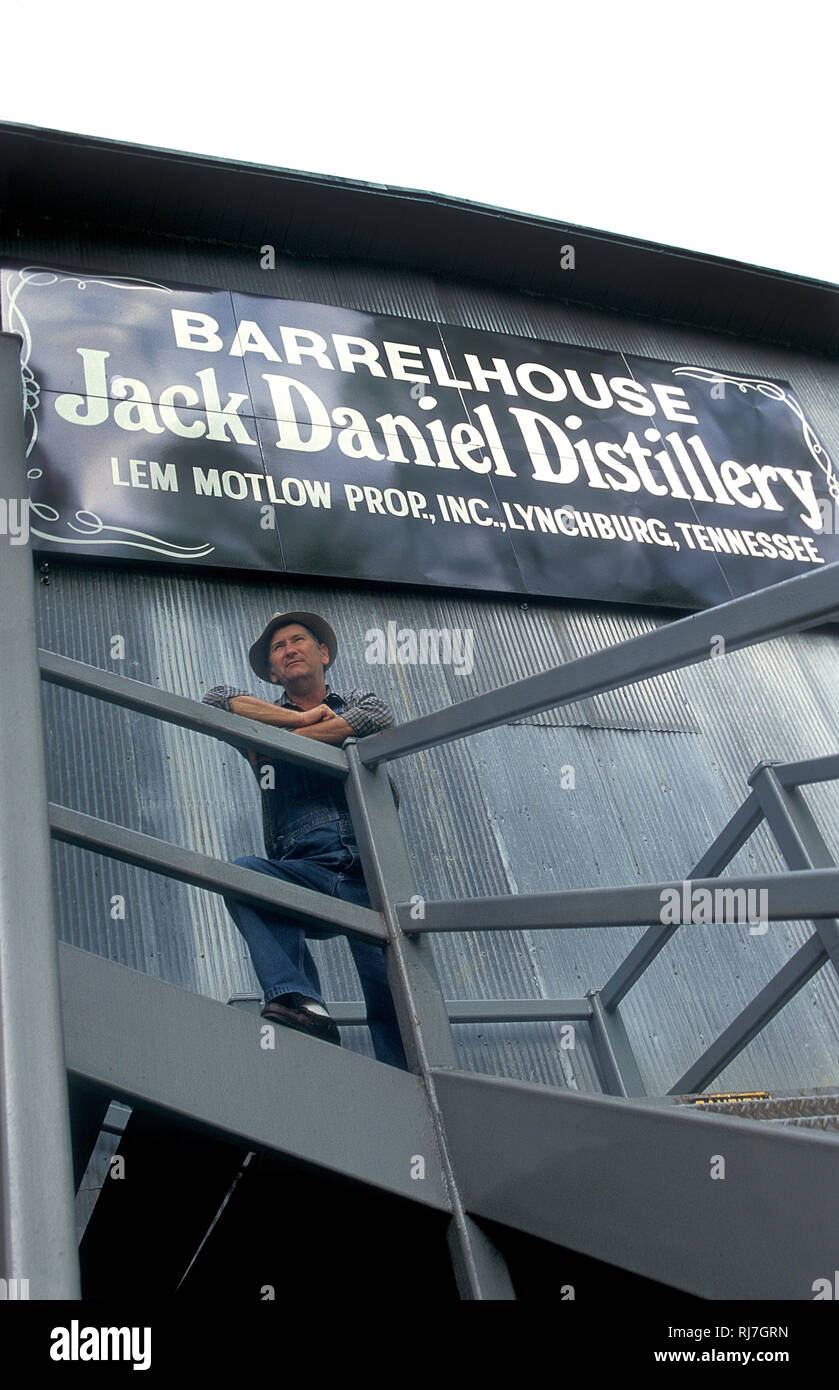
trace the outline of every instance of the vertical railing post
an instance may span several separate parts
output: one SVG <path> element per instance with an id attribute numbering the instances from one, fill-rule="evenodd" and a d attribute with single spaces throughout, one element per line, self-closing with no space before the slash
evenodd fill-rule
<path id="1" fill-rule="evenodd" d="M 28 1284 L 28 1297 L 42 1301 L 80 1298 L 68 1093 L 61 1014 L 39 674 L 37 652 L 32 552 L 21 520 L 29 515 L 24 462 L 19 341 L 16 335 L 0 334 L 0 521 L 0 677 L 0 1063 L 3 1072 L 0 1099 L 0 1277 Z"/>
<path id="2" fill-rule="evenodd" d="M 419 898 L 385 765 L 373 770 L 361 764 L 355 739 L 344 744 L 350 768 L 346 791 L 372 907 L 382 913 L 390 936 L 386 954 L 387 971 L 408 1063 L 423 1081 L 453 1209 L 447 1237 L 454 1272 L 462 1299 L 510 1301 L 516 1299 L 504 1258 L 475 1220 L 464 1210 L 449 1152 L 432 1070 L 456 1066 L 456 1054 L 445 1004 L 431 956 L 431 943 L 426 938 L 405 936 L 400 927 L 395 906 Z"/>
<path id="3" fill-rule="evenodd" d="M 384 765 L 374 772 L 360 763 L 354 741 L 343 744 L 351 767 L 346 790 L 372 907 L 384 915 L 391 943 L 386 952 L 387 971 L 409 1067 L 418 1074 L 431 1067 L 455 1067 L 456 1053 L 447 1012 L 433 961 L 431 944 L 426 936 L 407 937 L 401 933 L 394 908 L 397 903 L 410 902 L 418 893 L 388 777 Z"/>
<path id="4" fill-rule="evenodd" d="M 749 780 L 758 798 L 767 823 L 789 868 L 793 871 L 835 867 L 835 862 L 798 786 L 784 787 L 779 780 L 771 763 L 763 762 L 752 773 Z M 816 919 L 814 925 L 823 945 L 835 968 L 839 973 L 839 919 Z"/>
<path id="5" fill-rule="evenodd" d="M 647 1092 L 618 1007 L 604 1008 L 599 990 L 590 990 L 586 996 L 592 1007 L 590 1025 L 593 1044 L 603 1074 L 606 1094 L 628 1097 L 644 1097 Z"/>

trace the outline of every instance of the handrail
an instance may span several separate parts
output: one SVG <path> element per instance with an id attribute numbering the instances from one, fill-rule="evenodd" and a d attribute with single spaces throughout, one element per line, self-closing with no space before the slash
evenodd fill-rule
<path id="1" fill-rule="evenodd" d="M 516 894 L 488 897 L 423 902 L 423 916 L 417 920 L 415 905 L 397 904 L 397 914 L 404 934 L 454 933 L 509 930 L 566 930 L 639 926 L 659 921 L 665 897 L 682 911 L 685 895 L 721 892 L 725 894 L 772 894 L 765 913 L 754 925 L 800 918 L 831 919 L 839 910 L 839 867 L 724 878 L 711 877 L 638 885 L 628 884 L 604 888 L 569 889 L 547 894 Z M 696 917 L 681 917 L 674 925 L 690 925 Z M 727 916 L 728 897 L 722 905 Z"/>
<path id="2" fill-rule="evenodd" d="M 284 911 L 289 916 L 311 925 L 326 923 L 337 930 L 375 941 L 387 940 L 379 914 L 366 907 L 206 855 L 53 803 L 48 803 L 49 828 L 53 839 L 106 855 L 121 862 L 158 872 L 166 877 L 256 905 Z"/>
<path id="3" fill-rule="evenodd" d="M 839 780 L 839 755 L 830 755 L 822 757 L 784 764 L 771 764 L 775 774 L 783 786 L 788 787 L 818 783 L 831 780 Z"/>
<path id="4" fill-rule="evenodd" d="M 669 624 L 626 641 L 365 738 L 358 752 L 362 763 L 371 766 L 544 711 L 569 704 L 664 673 L 726 654 L 820 622 L 839 620 L 839 560 L 814 573 L 798 576 Z"/>
<path id="5" fill-rule="evenodd" d="M 42 680 L 151 716 L 171 724 L 209 735 L 238 747 L 255 749 L 292 764 L 309 767 L 334 777 L 346 777 L 348 772 L 346 755 L 339 748 L 297 737 L 293 734 L 158 688 L 137 680 L 91 666 L 45 649 L 38 649 L 38 659 Z"/>
<path id="6" fill-rule="evenodd" d="M 719 659 L 720 639 L 724 654 L 839 617 L 839 560 L 813 573 L 797 576 L 591 654 L 366 737 L 359 746 L 359 761 L 371 767 L 448 741 L 478 733 L 510 721 L 569 704 L 693 664 Z M 43 679 L 242 746 L 258 747 L 288 761 L 315 765 L 339 777 L 347 774 L 346 760 L 339 750 L 315 743 L 303 747 L 284 731 L 254 725 L 256 721 L 203 706 L 196 710 L 197 702 L 42 649 L 38 659 Z"/>

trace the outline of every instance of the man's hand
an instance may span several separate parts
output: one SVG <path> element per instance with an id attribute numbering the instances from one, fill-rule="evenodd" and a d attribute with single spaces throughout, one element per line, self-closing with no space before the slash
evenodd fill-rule
<path id="1" fill-rule="evenodd" d="M 321 704 L 311 710 L 303 712 L 301 719 L 301 725 L 296 726 L 298 732 L 301 726 L 305 727 L 337 719 L 339 716 L 327 704 Z"/>
<path id="2" fill-rule="evenodd" d="M 320 722 L 304 727 L 297 728 L 295 732 L 301 736 L 334 745 L 341 745 L 347 738 L 355 736 L 355 731 L 352 727 L 344 718 L 329 709 L 330 718 L 324 718 Z"/>
<path id="3" fill-rule="evenodd" d="M 336 717 L 331 709 L 323 703 L 308 711 L 298 711 L 251 696 L 236 696 L 230 700 L 231 711 L 235 714 L 254 719 L 276 727 L 294 730 Z"/>
<path id="4" fill-rule="evenodd" d="M 341 745 L 346 738 L 356 735 L 350 724 L 327 706 L 319 706 L 314 710 L 305 712 L 310 718 L 307 724 L 301 723 L 295 727 L 289 726 L 291 731 L 308 738 L 334 745 Z M 254 769 L 266 757 L 253 750 L 248 750 L 248 756 Z M 318 711 L 326 711 L 322 715 Z"/>
<path id="5" fill-rule="evenodd" d="M 327 704 L 321 704 L 308 711 L 297 711 L 250 696 L 238 696 L 231 699 L 231 712 L 291 731 L 303 733 L 320 741 L 338 744 L 354 732 Z M 246 754 L 252 766 L 256 768 L 266 756 L 253 749 L 248 749 Z M 325 725 L 331 726 L 328 736 L 313 731 L 322 730 Z M 336 723 L 345 727 L 346 733 L 336 728 Z"/>

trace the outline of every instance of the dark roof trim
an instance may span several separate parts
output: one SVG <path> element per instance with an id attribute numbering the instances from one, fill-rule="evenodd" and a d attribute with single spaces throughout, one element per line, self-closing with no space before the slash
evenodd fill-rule
<path id="1" fill-rule="evenodd" d="M 673 321 L 833 355 L 839 351 L 839 286 L 782 272 L 436 194 L 140 146 L 0 122 L 0 197 L 3 214 L 25 227 L 46 219 L 82 226 L 113 227 L 220 244 L 257 247 L 271 242 L 279 253 L 409 267 L 609 311 Z M 574 269 L 563 269 L 562 247 L 574 248 Z"/>

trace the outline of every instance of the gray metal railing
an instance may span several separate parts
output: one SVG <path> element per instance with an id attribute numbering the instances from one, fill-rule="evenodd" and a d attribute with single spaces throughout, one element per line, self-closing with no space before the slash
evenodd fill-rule
<path id="1" fill-rule="evenodd" d="M 531 714 L 710 658 L 723 636 L 726 650 L 735 650 L 837 615 L 839 566 L 834 565 L 654 630 L 636 639 L 356 742 L 349 739 L 342 752 L 45 651 L 39 653 L 42 679 L 152 716 L 345 780 L 373 909 L 359 908 L 59 806 L 48 806 L 52 837 L 230 896 L 283 910 L 300 922 L 323 922 L 371 940 L 401 943 L 392 982 L 408 1060 L 415 1071 L 455 1064 L 450 1022 L 556 1018 L 588 1020 L 608 1093 L 626 1096 L 646 1094 L 620 1015 L 618 1005 L 685 920 L 662 923 L 663 898 L 719 889 L 719 876 L 762 821 L 773 831 L 789 872 L 724 878 L 726 905 L 765 893 L 767 921 L 813 918 L 817 931 L 671 1089 L 671 1094 L 704 1088 L 829 959 L 839 969 L 839 873 L 798 789 L 800 785 L 839 778 L 839 755 L 784 765 L 762 764 L 751 777 L 753 791 L 685 879 L 672 882 L 454 901 L 423 902 L 421 918 L 416 917 L 416 890 L 390 789 L 381 770 L 388 761 Z M 645 925 L 647 932 L 604 986 L 577 1000 L 462 1002 L 456 1005 L 443 1002 L 423 938 L 437 932 L 606 928 Z M 423 986 L 424 1009 L 417 1011 L 409 984 L 413 975 Z M 429 1037 L 434 1061 L 425 1054 Z"/>

